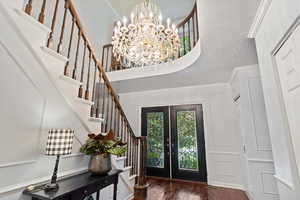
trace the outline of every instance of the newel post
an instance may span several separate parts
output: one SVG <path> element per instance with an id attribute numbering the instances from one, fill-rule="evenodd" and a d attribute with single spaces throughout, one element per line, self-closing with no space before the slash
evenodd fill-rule
<path id="1" fill-rule="evenodd" d="M 146 166 L 147 146 L 146 137 L 144 136 L 138 138 L 140 142 L 140 161 L 139 174 L 138 178 L 137 183 L 134 187 L 134 200 L 142 200 L 146 199 L 147 195 L 147 190 L 148 186 L 146 178 Z"/>

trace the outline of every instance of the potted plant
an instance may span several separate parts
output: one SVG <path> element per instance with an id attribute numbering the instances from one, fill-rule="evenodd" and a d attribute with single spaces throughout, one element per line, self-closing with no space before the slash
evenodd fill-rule
<path id="1" fill-rule="evenodd" d="M 110 131 L 106 134 L 89 134 L 87 140 L 84 145 L 80 148 L 80 152 L 87 154 L 85 155 L 90 155 L 91 157 L 89 164 L 89 171 L 96 175 L 103 175 L 110 171 L 112 169 L 111 162 L 111 155 L 122 155 L 127 149 L 127 145 L 121 141 L 121 139 L 115 137 L 113 131 Z"/>

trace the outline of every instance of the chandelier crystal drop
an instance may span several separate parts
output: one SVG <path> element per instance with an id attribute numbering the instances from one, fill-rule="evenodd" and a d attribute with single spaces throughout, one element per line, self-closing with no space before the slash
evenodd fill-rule
<path id="1" fill-rule="evenodd" d="M 172 25 L 169 17 L 164 24 L 160 8 L 150 0 L 146 0 L 143 3 L 136 5 L 131 14 L 130 19 L 124 17 L 122 21 L 118 21 L 114 29 L 114 33 L 112 38 L 113 52 L 114 56 L 125 68 L 136 67 L 140 67 L 162 63 L 177 58 L 180 45 L 178 30 L 175 24 Z"/>

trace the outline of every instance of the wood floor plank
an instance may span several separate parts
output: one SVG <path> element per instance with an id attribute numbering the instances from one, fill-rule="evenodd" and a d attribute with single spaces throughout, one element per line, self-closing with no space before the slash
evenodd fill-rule
<path id="1" fill-rule="evenodd" d="M 248 200 L 248 199 L 244 191 L 224 188 L 214 187 L 203 184 L 198 183 L 186 182 L 170 180 L 166 180 L 151 178 L 149 178 L 148 181 L 149 184 L 147 200 Z"/>

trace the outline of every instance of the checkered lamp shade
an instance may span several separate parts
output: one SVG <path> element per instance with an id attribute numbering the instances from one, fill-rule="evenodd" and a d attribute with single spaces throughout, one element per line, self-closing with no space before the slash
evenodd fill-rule
<path id="1" fill-rule="evenodd" d="M 46 155 L 54 156 L 61 155 L 67 155 L 72 153 L 72 147 L 74 135 L 74 130 L 68 129 L 52 129 L 50 130 L 49 131 L 48 138 L 46 148 Z"/>

